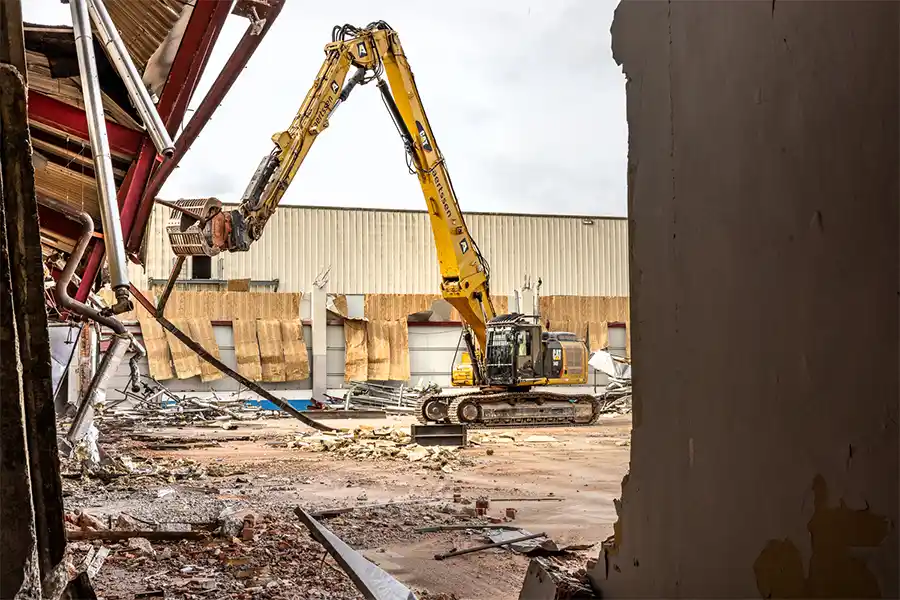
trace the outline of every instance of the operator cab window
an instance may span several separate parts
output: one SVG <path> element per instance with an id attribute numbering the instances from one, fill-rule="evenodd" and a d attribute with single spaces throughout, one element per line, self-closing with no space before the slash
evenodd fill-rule
<path id="1" fill-rule="evenodd" d="M 212 271 L 212 266 L 211 257 L 207 256 L 192 256 L 191 259 L 192 279 L 211 279 Z"/>

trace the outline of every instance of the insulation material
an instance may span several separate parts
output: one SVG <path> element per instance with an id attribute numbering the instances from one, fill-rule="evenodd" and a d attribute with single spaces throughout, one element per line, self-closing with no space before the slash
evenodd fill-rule
<path id="1" fill-rule="evenodd" d="M 349 314 L 348 305 L 346 295 L 338 294 L 327 294 L 327 300 L 331 302 L 326 302 L 326 309 L 343 318 L 347 318 Z"/>
<path id="2" fill-rule="evenodd" d="M 233 319 L 295 319 L 299 317 L 300 311 L 300 294 L 294 293 L 248 292 L 228 292 L 226 296 L 226 309 L 229 314 L 228 318 Z"/>
<path id="3" fill-rule="evenodd" d="M 390 352 L 388 326 L 388 322 L 383 320 L 369 321 L 367 325 L 367 380 L 383 381 L 388 380 L 390 375 Z"/>
<path id="4" fill-rule="evenodd" d="M 200 375 L 200 360 L 196 353 L 186 346 L 170 333 L 166 332 L 169 346 L 176 375 L 178 379 L 186 379 Z M 187 333 L 190 331 L 190 321 L 187 319 L 171 319 L 172 324 L 181 331 Z"/>
<path id="5" fill-rule="evenodd" d="M 249 277 L 244 279 L 234 279 L 228 280 L 226 288 L 228 292 L 249 292 L 250 288 L 250 281 Z"/>
<path id="6" fill-rule="evenodd" d="M 296 381 L 308 379 L 310 374 L 308 351 L 304 338 L 302 320 L 297 319 L 280 321 L 285 370 L 285 381 Z"/>
<path id="7" fill-rule="evenodd" d="M 583 337 L 589 334 L 589 346 L 592 351 L 604 348 L 608 345 L 608 322 L 623 322 L 630 332 L 629 298 L 622 297 L 545 296 L 540 299 L 541 314 L 543 323 L 551 321 L 551 329 L 557 330 L 565 325 L 564 329 Z"/>
<path id="8" fill-rule="evenodd" d="M 280 320 L 275 319 L 260 319 L 256 321 L 262 381 L 269 382 L 285 382 L 285 363 Z"/>
<path id="9" fill-rule="evenodd" d="M 261 365 L 256 328 L 256 320 L 251 319 L 247 320 L 235 319 L 233 325 L 235 351 L 238 373 L 253 381 L 260 381 L 262 377 Z"/>
<path id="10" fill-rule="evenodd" d="M 509 298 L 503 294 L 499 296 L 493 297 L 491 298 L 495 311 L 496 315 L 508 314 L 508 302 Z"/>
<path id="11" fill-rule="evenodd" d="M 434 294 L 366 294 L 365 299 L 365 316 L 370 320 L 385 320 L 389 321 L 408 318 L 409 315 L 430 310 L 435 301 L 442 299 L 442 295 Z M 457 310 L 453 309 L 450 316 L 451 321 L 460 321 L 461 318 Z"/>
<path id="12" fill-rule="evenodd" d="M 141 329 L 143 345 L 147 353 L 150 376 L 159 381 L 173 379 L 175 375 L 171 361 L 171 355 L 165 331 L 157 321 L 144 310 L 139 310 L 138 315 Z"/>
<path id="13" fill-rule="evenodd" d="M 387 322 L 387 327 L 389 350 L 389 370 L 388 379 L 394 381 L 407 381 L 411 378 L 410 369 L 409 337 L 408 328 L 408 322 L 404 319 Z"/>
<path id="14" fill-rule="evenodd" d="M 205 318 L 215 321 L 227 321 L 237 319 L 252 319 L 261 318 L 291 320 L 299 317 L 301 293 L 197 291 L 173 291 L 166 305 L 165 316 L 170 319 L 177 318 Z"/>
<path id="15" fill-rule="evenodd" d="M 208 291 L 197 292 L 173 291 L 168 300 L 165 307 L 165 316 L 170 319 L 177 318 L 207 318 L 211 320 L 224 320 L 225 308 L 225 293 Z"/>
<path id="16" fill-rule="evenodd" d="M 360 320 L 348 320 L 344 320 L 345 348 L 345 381 L 365 381 L 368 377 L 367 322 Z"/>
<path id="17" fill-rule="evenodd" d="M 219 349 L 210 320 L 202 318 L 193 318 L 188 320 L 189 326 L 188 334 L 202 346 L 205 350 L 218 359 L 220 358 Z M 214 381 L 223 378 L 224 374 L 205 360 L 200 360 L 199 364 L 201 381 L 206 382 Z"/>

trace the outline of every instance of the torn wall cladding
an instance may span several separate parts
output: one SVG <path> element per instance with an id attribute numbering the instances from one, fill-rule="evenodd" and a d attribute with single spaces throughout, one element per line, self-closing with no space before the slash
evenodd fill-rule
<path id="1" fill-rule="evenodd" d="M 165 310 L 166 317 L 190 335 L 215 356 L 221 356 L 213 328 L 213 322 L 232 327 L 236 368 L 240 374 L 254 381 L 275 383 L 307 380 L 310 375 L 308 350 L 299 316 L 301 295 L 285 293 L 175 291 L 170 297 Z M 331 295 L 331 318 L 342 318 L 344 325 L 343 375 L 346 381 L 409 381 L 411 376 L 408 320 L 460 322 L 458 313 L 447 306 L 445 312 L 440 305 L 445 302 L 437 294 L 370 294 L 363 297 L 364 319 L 344 318 L 347 302 L 343 295 Z M 556 330 L 570 331 L 589 341 L 592 351 L 607 347 L 607 325 L 611 322 L 629 323 L 627 298 L 543 297 L 540 302 L 543 320 Z M 160 381 L 199 378 L 206 384 L 220 379 L 224 376 L 165 330 L 139 305 L 135 311 L 122 316 L 125 321 L 139 321 L 148 357 L 148 374 Z M 507 298 L 499 297 L 494 300 L 497 313 L 507 312 Z M 108 301 L 112 294 L 107 290 L 101 293 Z M 451 368 L 448 357 L 447 373 Z"/>
<path id="2" fill-rule="evenodd" d="M 590 574 L 605 598 L 898 597 L 900 580 L 898 470 L 898 262 L 900 106 L 900 4 L 893 2 L 654 2 L 628 0 L 619 5 L 613 23 L 613 50 L 627 77 L 633 357 L 642 375 L 635 380 L 630 473 L 624 481 L 615 534 Z"/>
<path id="3" fill-rule="evenodd" d="M 251 380 L 267 382 L 298 381 L 309 378 L 309 361 L 301 322 L 299 318 L 301 293 L 217 292 L 177 292 L 172 293 L 165 307 L 165 315 L 181 330 L 187 332 L 215 357 L 220 356 L 212 325 L 214 321 L 230 322 L 233 328 L 238 372 Z M 150 375 L 160 381 L 176 378 L 187 379 L 199 376 L 204 383 L 221 379 L 224 375 L 199 357 L 169 333 L 164 331 L 155 319 L 139 304 L 134 311 L 120 317 L 125 321 L 136 320 L 140 323 L 142 336 L 147 353 Z M 108 301 L 109 290 L 102 292 Z"/>

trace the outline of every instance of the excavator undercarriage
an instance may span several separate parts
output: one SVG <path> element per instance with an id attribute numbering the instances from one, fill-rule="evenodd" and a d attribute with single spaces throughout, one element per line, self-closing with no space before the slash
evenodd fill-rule
<path id="1" fill-rule="evenodd" d="M 464 424 L 473 428 L 510 427 L 534 427 L 554 425 L 564 426 L 589 425 L 596 423 L 600 413 L 600 401 L 590 394 L 573 395 L 543 391 L 494 391 L 487 389 L 466 393 L 430 396 L 420 400 L 415 414 L 420 423 L 441 423 Z"/>

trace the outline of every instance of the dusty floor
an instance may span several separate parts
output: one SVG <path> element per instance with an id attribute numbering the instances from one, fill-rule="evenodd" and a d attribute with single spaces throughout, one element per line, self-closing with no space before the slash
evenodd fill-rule
<path id="1" fill-rule="evenodd" d="M 145 457 L 169 467 L 151 476 L 121 476 L 104 481 L 70 474 L 64 482 L 68 512 L 84 511 L 105 522 L 124 512 L 141 523 L 215 523 L 224 510 L 251 509 L 257 516 L 254 528 L 230 540 L 217 537 L 200 542 L 152 542 L 152 553 L 104 541 L 112 552 L 93 581 L 100 596 L 108 600 L 147 597 L 184 598 L 359 598 L 349 581 L 309 536 L 292 511 L 298 506 L 310 510 L 415 499 L 437 501 L 355 511 L 321 522 L 423 597 L 496 600 L 517 599 L 529 558 L 503 550 L 490 550 L 436 562 L 433 554 L 483 543 L 479 535 L 464 531 L 415 533 L 416 527 L 466 521 L 453 497 L 557 497 L 560 501 L 492 502 L 488 514 L 501 517 L 509 506 L 518 511 L 512 524 L 532 532 L 545 532 L 559 544 L 594 543 L 598 546 L 562 559 L 582 563 L 598 555 L 599 543 L 611 534 L 615 514 L 613 506 L 629 459 L 630 416 L 614 416 L 590 427 L 513 430 L 516 441 L 493 441 L 459 450 L 463 461 L 447 473 L 403 460 L 361 460 L 287 447 L 285 442 L 306 428 L 290 418 L 240 424 L 236 430 L 188 427 L 116 432 L 109 428 L 101 442 L 111 452 L 138 462 Z M 554 437 L 552 442 L 525 442 L 529 435 Z M 88 550 L 88 541 L 74 544 L 75 550 Z M 357 422 L 335 421 L 334 426 L 351 427 Z M 305 588 L 305 580 L 317 580 Z"/>

